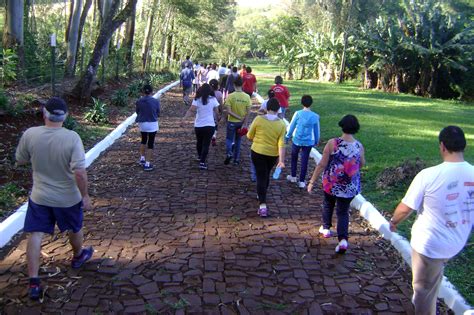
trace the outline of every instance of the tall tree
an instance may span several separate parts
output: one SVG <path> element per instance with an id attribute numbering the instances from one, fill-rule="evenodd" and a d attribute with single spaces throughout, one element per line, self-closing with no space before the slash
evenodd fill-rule
<path id="1" fill-rule="evenodd" d="M 123 46 L 125 51 L 125 60 L 127 68 L 127 72 L 130 74 L 132 72 L 133 68 L 133 57 L 134 37 L 135 33 L 136 15 L 136 7 L 135 7 L 128 20 L 126 27 L 125 37 Z"/>
<path id="2" fill-rule="evenodd" d="M 6 0 L 5 4 L 6 6 L 6 14 L 4 30 L 3 37 L 3 48 L 9 48 L 22 47 L 24 42 L 24 32 L 23 28 L 24 10 L 24 0 Z"/>
<path id="3" fill-rule="evenodd" d="M 150 60 L 150 48 L 152 39 L 153 31 L 154 20 L 160 3 L 160 0 L 153 0 L 153 3 L 149 10 L 148 17 L 147 26 L 145 30 L 145 34 L 142 47 L 142 70 L 145 71 L 147 66 L 147 64 Z"/>
<path id="4" fill-rule="evenodd" d="M 120 5 L 119 1 L 113 1 L 107 15 L 103 19 L 98 37 L 91 57 L 84 73 L 82 73 L 81 78 L 77 83 L 73 89 L 72 94 L 84 100 L 89 98 L 91 93 L 92 84 L 96 76 L 100 61 L 109 42 L 113 34 L 118 27 L 128 19 L 136 6 L 138 0 L 128 0 L 126 6 L 117 14 Z"/>
<path id="5" fill-rule="evenodd" d="M 76 58 L 79 41 L 79 31 L 80 21 L 82 6 L 82 0 L 76 0 L 72 2 L 74 3 L 74 8 L 71 15 L 69 26 L 69 33 L 67 37 L 68 38 L 67 49 L 66 72 L 66 76 L 74 76 L 74 72 L 75 68 Z"/>
<path id="6" fill-rule="evenodd" d="M 79 47 L 79 43 L 81 43 L 83 35 L 84 27 L 88 14 L 89 11 L 92 4 L 93 0 L 85 0 L 85 3 L 81 14 L 79 26 L 78 37 L 77 41 Z M 76 54 L 74 66 L 74 74 L 76 67 L 80 49 L 77 46 L 76 53 Z M 81 57 L 84 58 L 84 56 Z"/>

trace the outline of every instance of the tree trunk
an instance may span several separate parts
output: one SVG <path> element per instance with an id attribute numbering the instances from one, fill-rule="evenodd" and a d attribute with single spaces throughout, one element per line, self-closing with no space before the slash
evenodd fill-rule
<path id="1" fill-rule="evenodd" d="M 66 43 L 69 42 L 69 36 L 71 25 L 72 19 L 74 14 L 75 0 L 71 0 L 69 11 L 65 34 L 65 41 Z M 80 1 L 82 0 L 78 0 Z"/>
<path id="2" fill-rule="evenodd" d="M 99 64 L 105 50 L 114 32 L 131 14 L 136 6 L 138 0 L 129 0 L 126 6 L 115 16 L 119 5 L 119 1 L 113 2 L 108 13 L 104 18 L 91 58 L 84 73 L 82 73 L 81 78 L 77 83 L 73 89 L 72 94 L 84 100 L 89 99 L 91 93 L 92 83 L 96 76 Z"/>
<path id="3" fill-rule="evenodd" d="M 76 60 L 77 51 L 79 42 L 79 30 L 81 13 L 82 5 L 82 0 L 74 0 L 74 8 L 72 16 L 70 20 L 69 33 L 68 37 L 69 41 L 67 45 L 67 49 L 66 72 L 66 76 L 74 77 L 74 72 Z"/>
<path id="4" fill-rule="evenodd" d="M 161 1 L 157 0 L 153 0 L 153 4 L 151 8 L 150 9 L 144 38 L 142 48 L 142 68 L 144 72 L 150 59 L 150 50 L 151 42 L 153 31 L 153 26 L 156 12 Z"/>
<path id="5" fill-rule="evenodd" d="M 124 44 L 123 44 L 125 52 L 125 60 L 128 74 L 130 75 L 132 73 L 133 69 L 133 51 L 134 41 L 135 23 L 136 19 L 135 17 L 136 13 L 136 9 L 135 7 L 127 23 L 126 30 L 126 35 L 124 40 Z"/>
<path id="6" fill-rule="evenodd" d="M 353 0 L 350 0 L 350 4 L 349 9 L 348 16 L 344 33 L 344 40 L 343 51 L 341 59 L 341 64 L 339 76 L 338 81 L 338 83 L 342 83 L 344 80 L 344 74 L 346 63 L 347 41 L 348 43 L 348 31 L 350 23 L 352 7 L 353 7 Z"/>
<path id="7" fill-rule="evenodd" d="M 78 38 L 77 40 L 78 46 L 76 50 L 76 55 L 75 60 L 73 73 L 75 73 L 76 65 L 77 67 L 77 62 L 79 55 L 79 45 L 82 41 L 82 39 L 84 27 L 87 17 L 89 11 L 93 0 L 86 0 L 81 14 L 78 32 Z M 84 58 L 84 56 L 81 57 Z"/>
<path id="8" fill-rule="evenodd" d="M 6 8 L 5 22 L 3 36 L 3 48 L 11 48 L 22 47 L 24 43 L 23 18 L 24 19 L 24 0 L 6 0 L 5 4 Z"/>

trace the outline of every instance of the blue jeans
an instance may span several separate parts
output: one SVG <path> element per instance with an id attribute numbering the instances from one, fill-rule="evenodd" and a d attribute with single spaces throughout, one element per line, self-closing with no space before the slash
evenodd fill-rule
<path id="1" fill-rule="evenodd" d="M 236 130 L 242 127 L 242 122 L 227 122 L 226 135 L 226 155 L 229 156 L 233 156 L 233 160 L 235 161 L 239 161 L 240 157 L 241 136 L 237 134 Z M 232 144 L 234 144 L 234 150 L 232 150 Z"/>
<path id="2" fill-rule="evenodd" d="M 307 169 L 309 157 L 311 152 L 312 146 L 301 146 L 295 145 L 293 142 L 292 146 L 291 159 L 291 175 L 292 177 L 296 177 L 298 158 L 300 150 L 301 150 L 301 165 L 300 176 L 299 181 L 304 183 L 307 172 Z"/>
<path id="3" fill-rule="evenodd" d="M 337 233 L 339 241 L 343 239 L 349 240 L 348 239 L 349 211 L 349 207 L 351 202 L 354 197 L 348 198 L 338 197 L 328 194 L 324 192 L 323 210 L 322 214 L 323 222 L 323 227 L 328 230 L 332 225 L 332 217 L 335 205 L 336 206 L 337 224 Z"/>

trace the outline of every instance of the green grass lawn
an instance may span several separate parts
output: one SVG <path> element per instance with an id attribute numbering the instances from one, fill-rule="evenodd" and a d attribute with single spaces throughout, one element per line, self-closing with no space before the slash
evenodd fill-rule
<path id="1" fill-rule="evenodd" d="M 339 85 L 331 83 L 320 83 L 308 81 L 295 80 L 283 82 L 289 89 L 292 96 L 290 100 L 290 109 L 291 113 L 302 108 L 299 102 L 303 94 L 311 95 L 314 101 L 312 109 L 321 116 L 321 138 L 323 142 L 342 133 L 337 123 L 345 114 L 355 114 L 358 118 L 362 128 L 356 136 L 365 147 L 367 164 L 363 169 L 363 189 L 362 194 L 382 212 L 392 212 L 408 188 L 409 182 L 403 183 L 387 190 L 379 190 L 376 186 L 376 177 L 386 168 L 400 165 L 404 161 L 419 158 L 428 166 L 436 165 L 441 162 L 437 138 L 440 130 L 447 125 L 457 125 L 463 129 L 467 137 L 468 145 L 465 154 L 465 159 L 474 165 L 474 103 L 430 99 L 404 94 L 392 94 L 379 91 L 361 89 L 359 83 L 352 82 Z M 474 258 L 474 250 L 472 245 L 474 238 L 471 234 L 469 244 L 461 254 L 449 264 L 446 273 L 470 303 L 474 305 L 474 290 L 473 286 L 474 268 L 469 262 Z M 279 74 L 279 68 L 260 61 L 256 63 L 248 61 L 257 76 L 259 93 L 265 97 L 268 89 L 274 82 L 269 76 L 258 77 L 259 74 Z M 412 214 L 411 220 L 401 225 L 401 233 L 409 238 L 411 225 L 414 219 Z M 323 145 L 318 150 L 322 153 Z"/>

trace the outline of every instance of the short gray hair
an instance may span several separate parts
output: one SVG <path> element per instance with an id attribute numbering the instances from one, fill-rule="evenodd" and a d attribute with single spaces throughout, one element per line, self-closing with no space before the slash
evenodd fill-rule
<path id="1" fill-rule="evenodd" d="M 58 115 L 50 113 L 44 106 L 43 109 L 43 113 L 46 118 L 52 122 L 64 122 L 66 118 L 67 114 L 68 113 L 61 114 L 63 115 Z"/>

